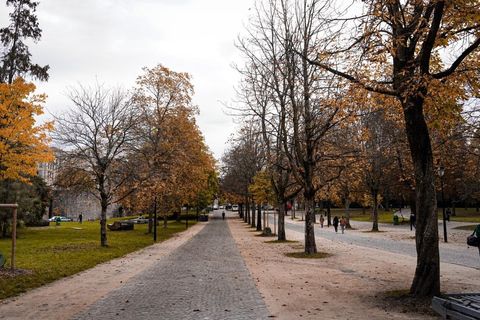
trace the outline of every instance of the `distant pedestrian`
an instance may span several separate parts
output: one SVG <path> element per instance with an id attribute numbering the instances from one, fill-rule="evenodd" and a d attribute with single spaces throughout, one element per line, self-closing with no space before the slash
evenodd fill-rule
<path id="1" fill-rule="evenodd" d="M 226 219 L 225 218 L 225 211 L 222 211 L 222 220 Z"/>
<path id="2" fill-rule="evenodd" d="M 333 225 L 336 233 L 338 232 L 338 228 L 339 220 L 337 216 L 335 216 L 333 220 Z"/>
<path id="3" fill-rule="evenodd" d="M 448 208 L 446 212 L 446 221 L 450 221 L 451 213 L 452 215 L 450 208 Z"/>
<path id="4" fill-rule="evenodd" d="M 343 235 L 344 233 L 344 231 L 347 223 L 345 218 L 344 217 L 343 215 L 340 220 L 340 225 L 342 233 Z"/>
<path id="5" fill-rule="evenodd" d="M 79 215 L 79 223 L 82 224 L 83 218 L 83 216 L 81 212 Z"/>
<path id="6" fill-rule="evenodd" d="M 416 227 L 416 218 L 414 214 L 412 213 L 410 216 L 410 227 L 412 231 L 414 227 L 415 229 Z"/>
<path id="7" fill-rule="evenodd" d="M 325 220 L 322 214 L 320 216 L 320 220 L 321 228 L 323 228 L 324 224 L 324 220 Z"/>

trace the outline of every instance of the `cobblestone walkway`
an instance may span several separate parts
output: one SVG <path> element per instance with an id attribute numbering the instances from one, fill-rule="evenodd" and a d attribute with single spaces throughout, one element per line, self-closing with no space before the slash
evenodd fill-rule
<path id="1" fill-rule="evenodd" d="M 226 220 L 222 220 L 221 214 L 217 211 L 203 229 L 195 236 L 182 246 L 157 262 L 150 268 L 132 278 L 122 285 L 76 315 L 70 319 L 201 319 L 205 320 L 236 319 L 267 319 L 269 312 L 256 287 L 233 239 Z"/>

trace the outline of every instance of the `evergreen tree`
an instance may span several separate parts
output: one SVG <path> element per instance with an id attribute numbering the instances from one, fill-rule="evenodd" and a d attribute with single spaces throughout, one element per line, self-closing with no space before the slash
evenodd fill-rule
<path id="1" fill-rule="evenodd" d="M 42 31 L 39 27 L 37 16 L 34 14 L 39 3 L 29 0 L 7 0 L 5 5 L 13 7 L 13 11 L 10 15 L 11 24 L 8 27 L 0 29 L 0 83 L 7 83 L 11 84 L 15 78 L 19 76 L 24 77 L 27 75 L 42 81 L 47 81 L 49 76 L 48 73 L 49 65 L 43 66 L 32 63 L 31 59 L 31 55 L 27 46 L 24 41 L 29 38 L 36 42 L 40 40 Z"/>

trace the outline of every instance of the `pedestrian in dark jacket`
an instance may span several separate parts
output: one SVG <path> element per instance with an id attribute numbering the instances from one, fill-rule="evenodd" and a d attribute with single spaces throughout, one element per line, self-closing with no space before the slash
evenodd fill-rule
<path id="1" fill-rule="evenodd" d="M 416 226 L 416 218 L 414 214 L 412 213 L 410 216 L 410 227 L 412 231 Z"/>
<path id="2" fill-rule="evenodd" d="M 335 216 L 333 220 L 333 225 L 336 233 L 338 232 L 338 228 L 339 220 L 337 216 Z"/>

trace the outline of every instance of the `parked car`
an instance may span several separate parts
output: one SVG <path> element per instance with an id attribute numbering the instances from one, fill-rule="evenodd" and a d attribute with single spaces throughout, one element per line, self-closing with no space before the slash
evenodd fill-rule
<path id="1" fill-rule="evenodd" d="M 148 217 L 139 216 L 139 217 L 129 220 L 136 224 L 144 224 L 148 223 L 149 220 Z"/>
<path id="2" fill-rule="evenodd" d="M 60 219 L 60 221 L 63 222 L 69 222 L 73 220 L 71 219 L 66 217 L 60 216 L 54 216 L 49 219 L 50 222 L 56 222 L 59 217 Z"/>
<path id="3" fill-rule="evenodd" d="M 232 211 L 238 211 L 238 205 L 232 205 Z"/>

